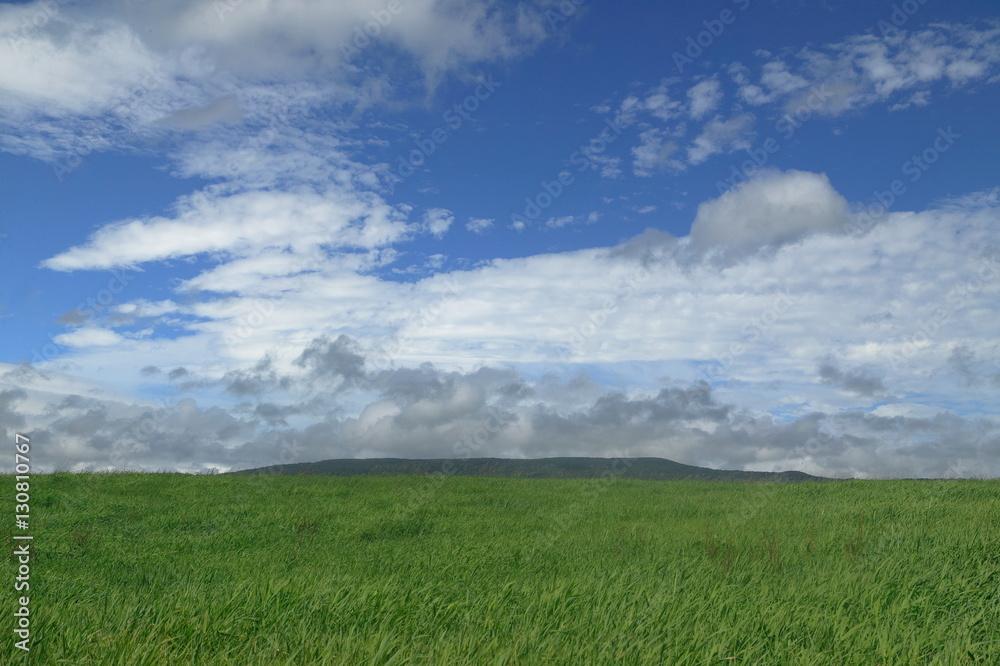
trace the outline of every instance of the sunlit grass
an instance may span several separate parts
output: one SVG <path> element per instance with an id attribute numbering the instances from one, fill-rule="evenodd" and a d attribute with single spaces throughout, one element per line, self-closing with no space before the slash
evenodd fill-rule
<path id="1" fill-rule="evenodd" d="M 32 480 L 32 653 L 13 649 L 13 633 L 6 629 L 3 661 L 86 664 L 658 664 L 1000 664 L 1000 483 L 980 481 L 858 482 L 802 484 L 542 480 L 397 477 L 200 477 L 132 474 L 33 476 Z M 14 559 L 8 557 L 4 617 L 12 629 Z M 3 478 L 4 496 L 13 497 L 13 479 Z M 13 530 L 0 531 L 11 553 Z"/>

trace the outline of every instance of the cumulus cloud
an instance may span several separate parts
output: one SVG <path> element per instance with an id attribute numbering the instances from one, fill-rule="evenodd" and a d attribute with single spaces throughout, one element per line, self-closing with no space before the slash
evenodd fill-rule
<path id="1" fill-rule="evenodd" d="M 700 120 L 717 108 L 722 99 L 723 95 L 719 81 L 714 78 L 699 82 L 689 89 L 687 94 L 689 99 L 689 112 L 693 119 Z"/>
<path id="2" fill-rule="evenodd" d="M 666 121 L 671 119 L 679 114 L 682 108 L 682 102 L 672 99 L 669 91 L 670 81 L 663 81 L 661 84 L 647 92 L 641 104 L 643 109 L 659 120 Z"/>
<path id="3" fill-rule="evenodd" d="M 423 222 L 424 229 L 430 234 L 437 238 L 441 238 L 448 230 L 454 220 L 454 215 L 450 210 L 439 208 L 428 209 L 424 215 Z"/>
<path id="4" fill-rule="evenodd" d="M 786 172 L 764 171 L 756 178 L 746 182 L 720 197 L 700 205 L 691 232 L 692 244 L 702 248 L 723 247 L 739 252 L 751 251 L 765 246 L 786 244 L 817 232 L 838 233 L 850 222 L 848 203 L 831 185 L 826 175 L 792 170 Z"/>
<path id="5" fill-rule="evenodd" d="M 645 130 L 640 135 L 641 145 L 632 148 L 633 164 L 633 171 L 636 176 L 648 177 L 659 171 L 669 168 L 678 171 L 683 170 L 684 164 L 672 156 L 678 151 L 677 143 L 667 138 L 663 131 L 656 129 Z"/>
<path id="6" fill-rule="evenodd" d="M 738 114 L 726 120 L 717 117 L 705 124 L 702 131 L 687 150 L 688 161 L 692 164 L 699 164 L 708 159 L 711 155 L 749 148 L 752 135 L 752 129 L 755 119 L 751 114 Z"/>
<path id="7" fill-rule="evenodd" d="M 364 359 L 359 353 L 353 340 L 341 334 L 337 339 L 332 341 L 325 337 L 314 339 L 295 361 L 296 366 L 309 369 L 312 376 L 323 378 L 333 377 L 345 380 L 353 380 L 363 376 Z"/>
<path id="8" fill-rule="evenodd" d="M 810 82 L 803 77 L 789 71 L 787 64 L 781 61 L 772 61 L 764 64 L 761 81 L 768 90 L 771 96 L 787 96 L 808 86 Z"/>

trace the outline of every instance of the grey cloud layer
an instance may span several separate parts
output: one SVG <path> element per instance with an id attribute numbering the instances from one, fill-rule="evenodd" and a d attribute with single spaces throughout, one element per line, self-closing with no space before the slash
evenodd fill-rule
<path id="1" fill-rule="evenodd" d="M 539 457 L 563 455 L 622 456 L 661 456 L 687 463 L 727 468 L 765 470 L 793 469 L 834 476 L 943 476 L 1000 474 L 1000 424 L 943 414 L 930 418 L 886 417 L 850 412 L 834 415 L 808 414 L 785 423 L 722 403 L 705 382 L 665 387 L 655 392 L 627 394 L 599 387 L 584 375 L 560 379 L 551 376 L 532 383 L 510 369 L 483 368 L 472 372 L 444 372 L 431 366 L 364 373 L 360 388 L 342 389 L 339 382 L 361 376 L 351 340 L 315 339 L 302 354 L 307 372 L 292 376 L 242 376 L 244 401 L 229 407 L 200 407 L 192 397 L 180 397 L 155 408 L 77 394 L 57 396 L 19 388 L 0 391 L 0 429 L 7 438 L 16 430 L 31 434 L 39 466 L 85 469 L 123 468 L 197 471 L 346 457 Z M 0 376 L 3 384 L 32 383 L 38 376 L 21 368 Z M 271 402 L 276 385 L 305 398 L 279 403 Z M 357 413 L 346 414 L 345 404 L 361 405 Z M 327 389 L 316 387 L 316 380 L 326 381 Z"/>

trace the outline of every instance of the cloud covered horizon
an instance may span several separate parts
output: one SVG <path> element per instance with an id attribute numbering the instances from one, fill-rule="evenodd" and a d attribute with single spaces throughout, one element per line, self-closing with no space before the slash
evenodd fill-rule
<path id="1" fill-rule="evenodd" d="M 511 369 L 481 368 L 473 372 L 440 371 L 427 362 L 418 367 L 368 371 L 354 341 L 342 336 L 336 340 L 317 338 L 300 357 L 306 371 L 295 376 L 276 373 L 266 360 L 246 372 L 231 373 L 211 384 L 241 399 L 228 407 L 203 407 L 192 397 L 173 397 L 146 405 L 108 395 L 101 388 L 25 366 L 8 367 L 0 377 L 10 387 L 0 393 L 0 428 L 31 432 L 36 465 L 50 470 L 99 471 L 119 469 L 194 472 L 219 471 L 339 458 L 430 458 L 659 457 L 697 466 L 758 471 L 798 470 L 815 475 L 848 478 L 993 476 L 1000 472 L 1000 425 L 988 419 L 964 419 L 946 411 L 922 416 L 854 412 L 810 413 L 785 422 L 721 401 L 706 381 L 678 382 L 654 392 L 610 390 L 582 371 L 563 378 L 548 373 L 531 382 Z M 363 409 L 352 415 L 344 407 L 356 393 L 367 396 Z M 269 402 L 277 386 L 287 395 L 306 396 L 299 401 Z"/>

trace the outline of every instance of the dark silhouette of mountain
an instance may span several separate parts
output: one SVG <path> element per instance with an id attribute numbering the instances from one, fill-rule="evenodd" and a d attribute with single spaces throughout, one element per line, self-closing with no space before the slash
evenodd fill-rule
<path id="1" fill-rule="evenodd" d="M 234 471 L 228 474 L 260 474 L 358 476 L 387 476 L 441 474 L 453 476 L 536 478 L 581 478 L 585 479 L 606 477 L 651 480 L 767 481 L 776 482 L 828 481 L 828 479 L 794 471 L 772 473 L 713 469 L 687 465 L 660 458 L 624 458 L 559 457 L 535 459 L 475 458 L 469 459 L 402 459 L 394 458 L 336 459 L 307 463 L 295 463 Z"/>

